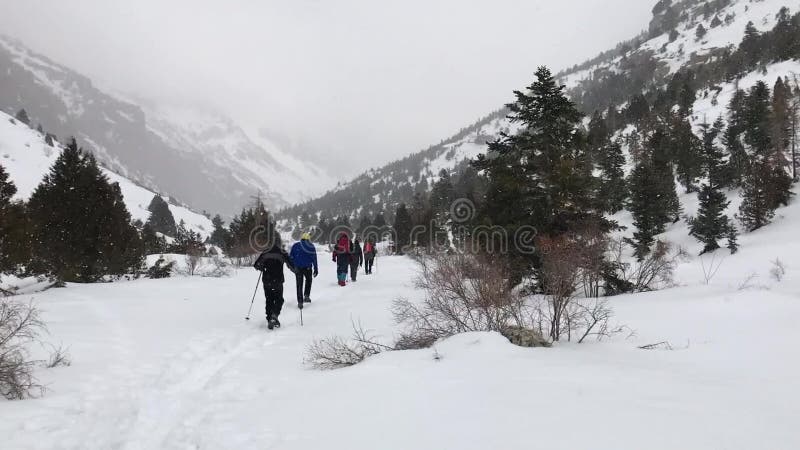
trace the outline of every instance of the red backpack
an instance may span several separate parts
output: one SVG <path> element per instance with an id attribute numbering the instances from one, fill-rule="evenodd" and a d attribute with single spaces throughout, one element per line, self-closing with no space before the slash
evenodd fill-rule
<path id="1" fill-rule="evenodd" d="M 372 253 L 373 249 L 372 243 L 368 241 L 365 245 L 364 250 L 364 252 L 368 254 L 371 253 Z"/>
<path id="2" fill-rule="evenodd" d="M 342 235 L 339 239 L 337 245 L 337 251 L 343 253 L 349 253 L 350 249 L 349 248 L 349 239 L 346 235 Z"/>

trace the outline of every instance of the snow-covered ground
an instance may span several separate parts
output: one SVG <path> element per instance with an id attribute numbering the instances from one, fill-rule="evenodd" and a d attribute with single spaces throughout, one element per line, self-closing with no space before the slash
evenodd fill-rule
<path id="1" fill-rule="evenodd" d="M 699 257 L 683 262 L 678 271 L 683 286 L 658 292 L 611 298 L 619 323 L 628 325 L 636 334 L 588 344 L 561 344 L 547 350 L 514 347 L 499 335 L 478 333 L 456 336 L 428 350 L 384 353 L 352 368 L 329 372 L 314 371 L 303 364 L 306 347 L 316 338 L 349 334 L 353 320 L 389 340 L 394 332 L 389 306 L 398 295 L 416 299 L 423 294 L 413 287 L 414 263 L 403 257 L 380 257 L 376 273 L 342 289 L 335 282 L 333 263 L 321 254 L 321 274 L 315 281 L 312 304 L 305 309 L 302 328 L 288 271 L 282 329 L 268 332 L 263 321 L 263 295 L 259 286 L 252 321 L 244 321 L 257 278 L 255 271 L 241 268 L 232 278 L 183 277 L 90 285 L 75 285 L 17 298 L 22 301 L 34 300 L 45 312 L 53 340 L 69 345 L 73 366 L 42 370 L 37 374 L 50 389 L 42 399 L 0 402 L 2 449 L 184 449 L 188 448 L 285 449 L 578 449 L 799 449 L 800 383 L 797 343 L 800 338 L 800 242 L 792 227 L 800 218 L 798 204 L 782 210 L 775 224 L 741 239 L 741 252 L 725 258 L 717 275 L 705 284 Z M 779 257 L 788 269 L 782 282 L 770 278 L 770 262 Z M 673 350 L 641 350 L 636 347 L 668 340 Z M 752 271 L 759 275 L 747 286 L 740 286 Z"/>

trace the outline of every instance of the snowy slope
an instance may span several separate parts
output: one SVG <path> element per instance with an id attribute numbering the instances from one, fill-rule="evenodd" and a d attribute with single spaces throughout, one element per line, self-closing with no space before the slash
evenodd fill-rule
<path id="1" fill-rule="evenodd" d="M 799 204 L 782 209 L 776 224 L 744 237 L 742 252 L 726 258 L 717 276 L 705 285 L 699 257 L 684 261 L 679 268 L 681 288 L 612 298 L 617 323 L 629 325 L 636 333 L 600 343 L 560 344 L 550 349 L 518 349 L 496 334 L 466 334 L 438 343 L 434 349 L 381 354 L 353 368 L 330 372 L 311 371 L 302 363 L 306 346 L 316 338 L 348 334 L 354 320 L 388 341 L 394 333 L 389 306 L 397 295 L 419 300 L 421 293 L 413 285 L 414 262 L 401 256 L 380 258 L 376 273 L 342 289 L 334 284 L 334 265 L 323 257 L 311 304 L 305 311 L 303 328 L 288 285 L 281 330 L 268 333 L 261 317 L 264 302 L 259 291 L 253 322 L 243 321 L 257 274 L 246 269 L 229 279 L 186 277 L 93 285 L 75 285 L 38 294 L 33 298 L 43 309 L 53 337 L 71 348 L 73 366 L 37 372 L 50 389 L 42 399 L 0 403 L 0 431 L 7 449 L 181 449 L 190 448 L 380 450 L 503 449 L 753 449 L 788 450 L 800 447 L 800 431 L 795 424 L 800 408 L 792 396 L 800 390 L 796 319 L 800 313 L 800 241 L 792 227 L 800 218 Z M 769 278 L 770 261 L 779 257 L 789 269 L 782 283 Z M 641 350 L 636 347 L 668 340 L 674 350 Z M 740 284 L 753 271 L 758 282 L 740 289 Z"/>
<path id="2" fill-rule="evenodd" d="M 405 160 L 368 171 L 352 180 L 341 184 L 323 196 L 289 210 L 287 216 L 292 217 L 305 211 L 312 213 L 324 211 L 333 216 L 358 212 L 360 205 L 348 204 L 348 197 L 366 198 L 362 191 L 369 190 L 369 196 L 377 204 L 388 204 L 391 211 L 399 201 L 409 202 L 417 187 L 407 179 L 417 173 L 430 187 L 438 178 L 438 172 L 442 169 L 452 171 L 468 160 L 486 151 L 486 142 L 497 139 L 502 131 L 514 132 L 514 126 L 505 117 L 506 111 L 500 109 L 464 129 L 461 133 L 423 151 L 411 155 Z M 800 0 L 733 0 L 716 14 L 722 22 L 718 27 L 710 27 L 715 14 L 704 17 L 703 10 L 707 2 L 690 0 L 685 19 L 677 24 L 678 37 L 669 43 L 669 33 L 658 34 L 650 38 L 641 36 L 630 43 L 631 47 L 626 53 L 629 62 L 633 55 L 650 55 L 657 68 L 649 84 L 664 85 L 671 75 L 680 69 L 707 62 L 723 49 L 738 45 L 742 40 L 746 24 L 751 20 L 759 31 L 765 31 L 774 28 L 777 14 L 784 5 L 793 13 L 800 11 Z M 605 73 L 618 73 L 625 70 L 622 56 L 611 53 L 605 57 L 562 71 L 556 76 L 574 98 L 586 89 L 591 89 L 591 82 Z M 698 124 L 707 119 L 711 123 L 724 112 L 733 89 L 734 84 L 726 84 L 718 97 L 716 106 L 711 108 L 712 94 L 704 98 L 704 92 L 699 92 L 692 123 Z M 766 74 L 758 71 L 749 74 L 740 81 L 739 88 L 746 88 L 763 78 L 771 87 L 778 75 L 793 75 L 799 71 L 797 62 L 789 61 L 770 67 Z M 696 39 L 695 30 L 700 23 L 708 30 L 703 39 Z M 409 198 L 397 198 L 394 194 L 404 188 Z M 509 91 L 520 87 L 511 85 Z M 591 111 L 582 111 L 591 117 Z"/>
<path id="3" fill-rule="evenodd" d="M 19 122 L 12 123 L 13 119 L 0 111 L 0 163 L 7 171 L 18 190 L 16 198 L 24 200 L 28 199 L 60 154 L 58 142 L 55 148 L 48 145 L 40 133 Z M 119 183 L 127 207 L 133 219 L 146 221 L 150 214 L 147 208 L 155 193 L 140 186 L 123 176 L 103 168 L 110 181 Z M 184 220 L 188 227 L 198 232 L 204 237 L 209 235 L 214 228 L 209 219 L 184 207 L 170 204 L 170 209 L 176 221 Z"/>
<path id="4" fill-rule="evenodd" d="M 206 159 L 210 167 L 230 167 L 230 175 L 242 184 L 279 194 L 279 199 L 274 200 L 273 207 L 301 201 L 318 194 L 334 185 L 336 181 L 318 167 L 307 161 L 300 161 L 282 151 L 272 143 L 260 136 L 255 140 L 229 118 L 217 112 L 181 107 L 159 105 L 144 107 L 148 129 L 161 137 L 174 148 Z"/>
<path id="5" fill-rule="evenodd" d="M 87 78 L 26 48 L 22 43 L 0 35 L 0 111 L 13 114 L 22 108 L 26 109 L 34 124 L 42 124 L 45 130 L 64 139 L 74 135 L 81 144 L 90 147 L 104 165 L 138 183 L 177 198 L 193 207 L 229 215 L 237 213 L 259 189 L 270 207 L 277 208 L 306 198 L 334 186 L 335 182 L 319 168 L 307 163 L 301 163 L 261 136 L 255 142 L 230 119 L 217 112 L 209 113 L 190 108 L 157 105 L 100 89 Z"/>

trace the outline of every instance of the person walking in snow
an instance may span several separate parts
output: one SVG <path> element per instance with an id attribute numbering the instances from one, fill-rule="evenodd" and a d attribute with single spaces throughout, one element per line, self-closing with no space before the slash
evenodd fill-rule
<path id="1" fill-rule="evenodd" d="M 312 279 L 318 277 L 318 267 L 316 249 L 314 245 L 311 241 L 311 237 L 309 233 L 304 233 L 299 241 L 293 245 L 290 253 L 290 257 L 296 268 L 296 284 L 298 308 L 302 309 L 305 303 L 311 303 L 310 295 L 312 284 Z"/>
<path id="2" fill-rule="evenodd" d="M 355 239 L 354 243 L 351 243 L 351 250 L 349 262 L 350 264 L 350 276 L 352 282 L 356 282 L 359 266 L 363 266 L 364 257 L 361 245 L 359 239 Z"/>
<path id="3" fill-rule="evenodd" d="M 280 327 L 280 323 L 278 319 L 284 302 L 283 291 L 283 285 L 285 281 L 284 272 L 283 268 L 284 264 L 293 272 L 295 272 L 295 267 L 290 257 L 287 253 L 281 246 L 280 239 L 276 237 L 274 242 L 270 248 L 261 253 L 254 264 L 254 268 L 262 273 L 262 279 L 265 295 L 266 304 L 265 309 L 268 328 L 271 330 L 276 327 Z"/>
<path id="4" fill-rule="evenodd" d="M 377 251 L 374 240 L 372 238 L 368 238 L 364 245 L 364 262 L 365 272 L 367 275 L 372 274 L 373 265 L 377 255 Z"/>
<path id="5" fill-rule="evenodd" d="M 346 286 L 346 282 L 349 263 L 350 249 L 350 241 L 346 233 L 342 232 L 337 239 L 333 254 L 333 261 L 337 263 L 337 274 L 338 284 L 341 286 Z"/>

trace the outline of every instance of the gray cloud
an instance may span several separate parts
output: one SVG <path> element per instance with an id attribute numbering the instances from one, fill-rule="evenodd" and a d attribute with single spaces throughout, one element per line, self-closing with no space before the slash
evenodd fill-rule
<path id="1" fill-rule="evenodd" d="M 586 59 L 645 28 L 652 4 L 642 0 L 516 0 L 476 1 L 454 0 L 389 2 L 370 0 L 315 1 L 197 0 L 140 0 L 136 2 L 101 0 L 0 0 L 0 32 L 18 37 L 34 49 L 92 77 L 99 85 L 170 103 L 192 102 L 220 108 L 252 131 L 265 128 L 273 135 L 292 143 L 294 153 L 325 163 L 342 177 L 430 145 L 511 99 L 511 90 L 527 86 L 537 65 L 546 64 L 557 70 Z"/>

